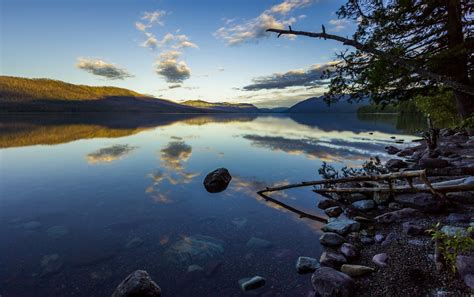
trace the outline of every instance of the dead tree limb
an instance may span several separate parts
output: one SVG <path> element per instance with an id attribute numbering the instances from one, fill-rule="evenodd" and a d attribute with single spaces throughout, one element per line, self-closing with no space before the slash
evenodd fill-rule
<path id="1" fill-rule="evenodd" d="M 341 42 L 345 45 L 351 46 L 361 51 L 385 58 L 393 63 L 410 71 L 418 74 L 424 78 L 434 80 L 460 92 L 467 94 L 474 95 L 474 87 L 454 81 L 445 76 L 422 69 L 413 65 L 405 59 L 390 55 L 387 53 L 352 39 L 345 38 L 337 35 L 327 34 L 324 29 L 321 33 L 308 32 L 306 31 L 298 31 L 292 30 L 290 26 L 288 30 L 276 29 L 272 28 L 265 30 L 268 32 L 272 32 L 277 33 L 279 38 L 282 35 L 297 35 L 318 38 L 329 39 Z"/>
<path id="2" fill-rule="evenodd" d="M 327 219 L 301 211 L 273 198 L 263 193 L 263 191 L 258 192 L 258 194 L 264 199 L 280 206 L 292 212 L 297 214 L 302 218 L 308 218 L 312 220 L 318 221 L 323 223 L 327 223 Z"/>

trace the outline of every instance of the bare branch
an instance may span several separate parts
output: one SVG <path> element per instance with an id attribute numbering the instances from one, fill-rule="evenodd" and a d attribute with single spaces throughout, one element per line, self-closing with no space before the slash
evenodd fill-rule
<path id="1" fill-rule="evenodd" d="M 460 92 L 472 95 L 474 95 L 474 87 L 453 81 L 445 76 L 421 69 L 413 65 L 408 61 L 402 58 L 389 55 L 385 52 L 379 50 L 368 45 L 365 45 L 355 40 L 346 38 L 336 35 L 328 34 L 324 32 L 318 33 L 303 31 L 296 31 L 291 29 L 289 30 L 275 29 L 271 28 L 266 30 L 268 32 L 278 33 L 279 36 L 284 35 L 297 35 L 315 38 L 331 39 L 343 43 L 344 45 L 351 46 L 361 51 L 385 58 L 393 63 L 410 71 L 418 74 L 426 79 L 430 79 L 445 85 Z"/>

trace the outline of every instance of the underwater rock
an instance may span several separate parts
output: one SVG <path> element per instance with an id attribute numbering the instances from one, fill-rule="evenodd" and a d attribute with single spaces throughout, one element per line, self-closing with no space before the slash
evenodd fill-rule
<path id="1" fill-rule="evenodd" d="M 47 229 L 47 231 L 46 231 L 48 235 L 49 236 L 56 239 L 64 236 L 68 234 L 69 234 L 69 230 L 67 227 L 57 225 L 59 226 L 53 226 Z"/>
<path id="2" fill-rule="evenodd" d="M 146 271 L 140 270 L 136 270 L 128 276 L 118 285 L 116 289 L 112 295 L 112 297 L 161 297 L 161 288 L 154 282 Z"/>
<path id="3" fill-rule="evenodd" d="M 260 276 L 255 276 L 251 278 L 246 278 L 239 280 L 239 284 L 241 288 L 244 292 L 260 288 L 264 286 L 266 282 L 265 278 L 264 278 Z"/>
<path id="4" fill-rule="evenodd" d="M 26 223 L 25 222 L 22 226 L 25 230 L 29 230 L 32 231 L 40 229 L 42 226 L 42 224 L 40 222 L 36 221 L 31 221 Z"/>
<path id="5" fill-rule="evenodd" d="M 246 246 L 251 249 L 267 249 L 272 247 L 272 243 L 266 240 L 254 237 L 253 237 L 247 242 Z"/>
<path id="6" fill-rule="evenodd" d="M 134 248 L 141 246 L 144 242 L 140 237 L 134 237 L 126 243 L 125 247 L 129 249 Z"/>
<path id="7" fill-rule="evenodd" d="M 216 193 L 224 191 L 226 189 L 232 178 L 229 172 L 226 168 L 219 168 L 209 173 L 205 178 L 203 183 L 206 189 L 209 193 Z"/>
<path id="8" fill-rule="evenodd" d="M 183 238 L 171 246 L 165 253 L 165 255 L 168 261 L 173 264 L 204 264 L 213 258 L 221 258 L 224 251 L 224 242 L 218 239 L 209 236 L 199 235 L 194 235 L 192 236 Z"/>
<path id="9" fill-rule="evenodd" d="M 54 274 L 58 272 L 59 272 L 63 265 L 64 264 L 61 258 L 58 254 L 50 254 L 42 257 L 41 264 L 41 266 L 42 270 L 40 275 L 43 276 Z"/>
<path id="10" fill-rule="evenodd" d="M 235 226 L 240 229 L 241 228 L 245 227 L 245 224 L 246 226 L 248 220 L 246 219 L 248 218 L 236 218 L 232 219 L 231 223 Z"/>

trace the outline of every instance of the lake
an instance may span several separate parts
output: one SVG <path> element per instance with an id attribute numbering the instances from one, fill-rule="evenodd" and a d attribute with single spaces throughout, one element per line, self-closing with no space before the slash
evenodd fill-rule
<path id="1" fill-rule="evenodd" d="M 238 285 L 238 279 L 259 275 L 266 278 L 268 284 L 258 293 L 267 296 L 306 296 L 311 290 L 310 275 L 298 275 L 294 266 L 299 255 L 319 258 L 322 249 L 318 241 L 322 224 L 297 215 L 280 206 L 260 199 L 255 192 L 268 186 L 320 179 L 317 171 L 323 161 L 340 168 L 345 165 L 359 166 L 371 156 L 377 155 L 384 159 L 389 158 L 382 148 L 402 138 L 408 144 L 420 123 L 414 119 L 387 115 L 327 114 L 281 115 L 147 115 L 48 114 L 0 117 L 0 296 L 110 296 L 119 282 L 136 269 L 145 269 L 163 290 L 163 296 L 243 296 Z M 325 214 L 315 206 L 320 198 L 309 187 L 275 193 L 272 197 L 297 209 L 320 216 Z M 202 183 L 207 173 L 219 167 L 227 167 L 233 178 L 226 191 L 214 194 L 206 192 Z"/>

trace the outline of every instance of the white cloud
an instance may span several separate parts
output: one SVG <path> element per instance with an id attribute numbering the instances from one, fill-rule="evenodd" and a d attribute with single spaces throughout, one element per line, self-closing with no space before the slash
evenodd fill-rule
<path id="1" fill-rule="evenodd" d="M 129 74 L 127 70 L 121 68 L 111 63 L 106 62 L 102 59 L 84 58 L 78 58 L 78 63 L 76 64 L 77 68 L 84 70 L 95 75 L 104 77 L 108 79 L 115 80 L 119 79 L 122 80 L 129 77 L 133 77 L 133 75 Z"/>
<path id="2" fill-rule="evenodd" d="M 138 30 L 143 32 L 147 30 L 146 29 L 150 27 L 149 25 L 145 25 L 145 24 L 141 22 L 137 22 L 136 21 L 135 26 Z"/>
<path id="3" fill-rule="evenodd" d="M 261 13 L 258 17 L 248 20 L 238 24 L 237 25 L 233 19 L 231 22 L 225 21 L 225 25 L 217 30 L 214 34 L 216 38 L 224 40 L 229 45 L 235 45 L 260 39 L 270 35 L 265 31 L 270 28 L 282 29 L 296 22 L 297 18 L 286 16 L 296 9 L 311 5 L 316 0 L 286 0 L 281 3 L 270 8 Z M 295 38 L 291 36 L 285 38 Z"/>
<path id="4" fill-rule="evenodd" d="M 146 20 L 150 26 L 156 24 L 158 24 L 162 26 L 164 25 L 164 23 L 162 19 L 166 14 L 166 11 L 160 10 L 156 10 L 158 11 L 149 12 L 145 12 L 142 17 L 141 19 L 144 20 Z"/>
<path id="5" fill-rule="evenodd" d="M 338 32 L 346 28 L 351 23 L 347 20 L 343 19 L 331 19 L 328 23 L 332 26 L 327 31 Z"/>
<path id="6" fill-rule="evenodd" d="M 184 61 L 179 61 L 179 58 L 182 52 L 172 50 L 162 53 L 157 61 L 156 66 L 156 73 L 164 78 L 168 83 L 172 83 L 176 84 L 181 83 L 185 80 L 190 78 L 191 70 Z"/>
<path id="7" fill-rule="evenodd" d="M 152 49 L 156 49 L 159 45 L 160 43 L 152 33 L 145 32 L 145 34 L 147 37 L 147 38 L 141 45 L 141 46 L 146 47 Z"/>
<path id="8" fill-rule="evenodd" d="M 271 13 L 287 14 L 293 10 L 299 8 L 310 5 L 315 1 L 312 0 L 287 0 L 283 2 L 270 8 Z"/>

